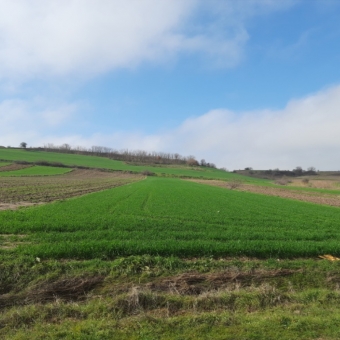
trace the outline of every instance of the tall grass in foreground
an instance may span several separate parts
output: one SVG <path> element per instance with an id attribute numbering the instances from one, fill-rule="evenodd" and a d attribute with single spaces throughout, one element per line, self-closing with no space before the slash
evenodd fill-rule
<path id="1" fill-rule="evenodd" d="M 232 340 L 257 339 L 339 339 L 340 295 L 338 284 L 340 276 L 339 263 L 310 259 L 284 260 L 218 259 L 206 258 L 184 259 L 153 256 L 134 256 L 107 261 L 96 260 L 80 261 L 72 260 L 66 261 L 44 260 L 37 262 L 33 256 L 8 256 L 0 256 L 0 303 L 0 339 L 7 339 L 110 339 L 228 339 Z"/>
<path id="2" fill-rule="evenodd" d="M 118 256 L 148 254 L 185 257 L 198 256 L 230 256 L 279 257 L 305 257 L 328 253 L 340 256 L 340 209 L 261 195 L 234 191 L 173 179 L 149 178 L 140 182 L 78 198 L 58 202 L 43 206 L 15 211 L 0 212 L 0 233 L 27 234 L 26 243 L 11 251 L 47 258 L 113 258 Z"/>

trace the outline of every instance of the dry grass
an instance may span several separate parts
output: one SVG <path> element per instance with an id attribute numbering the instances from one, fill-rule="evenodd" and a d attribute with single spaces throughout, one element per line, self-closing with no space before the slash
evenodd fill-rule
<path id="1" fill-rule="evenodd" d="M 288 179 L 288 178 L 284 176 L 285 177 L 280 178 L 275 181 L 275 184 L 280 185 L 287 185 L 292 182 L 289 180 Z"/>
<path id="2" fill-rule="evenodd" d="M 17 294 L 5 294 L 0 296 L 0 309 L 16 305 L 24 305 L 38 303 L 45 303 L 58 300 L 67 301 L 77 301 L 84 300 L 88 292 L 89 292 L 103 282 L 104 277 L 99 275 L 91 277 L 75 277 L 59 280 L 52 282 L 44 282 L 31 287 L 28 291 Z"/>
<path id="3" fill-rule="evenodd" d="M 198 295 L 209 292 L 224 289 L 229 289 L 242 284 L 242 286 L 249 286 L 255 283 L 258 284 L 272 278 L 275 278 L 289 276 L 300 271 L 298 270 L 283 270 L 253 270 L 250 272 L 242 272 L 238 270 L 234 270 L 223 272 L 205 274 L 197 273 L 186 273 L 171 277 L 166 278 L 159 281 L 147 284 L 145 287 L 152 291 L 159 291 L 182 295 Z"/>
<path id="4" fill-rule="evenodd" d="M 325 194 L 317 192 L 295 191 L 291 189 L 272 187 L 260 186 L 248 184 L 243 183 L 237 190 L 250 192 L 262 194 L 270 196 L 275 196 L 297 200 L 302 201 L 340 207 L 340 197 L 335 195 Z M 192 179 L 189 181 L 225 188 L 229 188 L 228 182 L 215 180 L 200 180 Z M 300 178 L 301 186 L 307 186 L 302 183 Z"/>
<path id="5" fill-rule="evenodd" d="M 304 178 L 295 178 L 297 179 L 292 179 L 290 186 L 303 187 L 307 186 L 309 187 L 321 189 L 336 190 L 340 190 L 340 183 L 339 178 L 333 179 L 313 179 L 309 178 L 307 183 Z"/>

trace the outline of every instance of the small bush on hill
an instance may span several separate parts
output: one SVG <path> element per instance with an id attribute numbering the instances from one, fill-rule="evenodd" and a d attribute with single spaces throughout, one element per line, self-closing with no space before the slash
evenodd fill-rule
<path id="1" fill-rule="evenodd" d="M 307 185 L 309 183 L 309 179 L 308 178 L 304 178 L 302 181 L 303 183 Z"/>
<path id="2" fill-rule="evenodd" d="M 142 175 L 149 176 L 155 176 L 156 174 L 155 173 L 148 170 L 146 170 L 142 172 Z"/>
<path id="3" fill-rule="evenodd" d="M 275 184 L 282 185 L 286 185 L 291 182 L 292 181 L 290 181 L 284 176 L 281 178 L 276 180 L 275 183 Z"/>
<path id="4" fill-rule="evenodd" d="M 227 184 L 228 188 L 232 190 L 233 189 L 235 189 L 241 186 L 242 182 L 239 180 L 231 180 L 233 181 L 229 181 Z"/>

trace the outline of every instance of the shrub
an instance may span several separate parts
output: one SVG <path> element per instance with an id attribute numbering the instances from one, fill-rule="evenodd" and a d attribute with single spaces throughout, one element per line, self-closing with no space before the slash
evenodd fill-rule
<path id="1" fill-rule="evenodd" d="M 276 180 L 275 183 L 275 184 L 282 185 L 286 185 L 291 182 L 292 181 L 290 181 L 284 176 L 281 178 Z"/>
<path id="2" fill-rule="evenodd" d="M 239 180 L 231 180 L 233 181 L 229 181 L 227 184 L 228 188 L 232 190 L 233 189 L 235 189 L 241 186 L 242 182 Z"/>
<path id="3" fill-rule="evenodd" d="M 302 178 L 302 183 L 306 184 L 306 186 L 309 182 L 309 179 L 308 178 L 304 178 L 303 180 Z"/>
<path id="4" fill-rule="evenodd" d="M 146 170 L 142 172 L 142 175 L 149 176 L 155 176 L 155 173 L 148 170 Z"/>

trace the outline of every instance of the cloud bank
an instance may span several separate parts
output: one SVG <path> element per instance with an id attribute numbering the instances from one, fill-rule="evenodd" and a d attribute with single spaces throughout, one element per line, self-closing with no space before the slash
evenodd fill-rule
<path id="1" fill-rule="evenodd" d="M 236 169 L 242 169 L 249 166 L 258 169 L 267 169 L 271 168 L 290 169 L 300 166 L 304 168 L 313 166 L 321 170 L 340 170 L 339 150 L 340 146 L 339 130 L 340 122 L 340 86 L 335 86 L 300 99 L 291 100 L 282 110 L 267 110 L 243 112 L 235 112 L 225 109 L 218 109 L 212 110 L 200 116 L 189 118 L 175 129 L 152 135 L 145 135 L 141 133 L 130 133 L 113 131 L 111 135 L 104 135 L 98 132 L 88 136 L 78 133 L 61 135 L 56 133 L 56 127 L 68 123 L 78 115 L 76 104 L 42 108 L 35 115 L 35 119 L 41 123 L 37 127 L 28 118 L 31 113 L 32 108 L 23 102 L 4 102 L 0 104 L 0 133 L 4 140 L 9 141 L 10 145 L 15 146 L 24 141 L 30 145 L 41 146 L 48 143 L 88 146 L 98 145 L 121 149 L 177 152 L 183 155 L 194 154 L 199 160 L 203 158 L 210 162 L 214 162 L 220 167 L 226 167 L 231 170 Z M 50 118 L 56 116 L 60 117 L 59 121 Z"/>
<path id="2" fill-rule="evenodd" d="M 244 46 L 249 37 L 244 24 L 247 18 L 269 11 L 274 11 L 287 7 L 291 1 L 261 0 L 243 0 L 241 5 L 233 0 L 218 1 L 214 0 L 208 2 L 200 0 L 48 0 L 0 0 L 0 78 L 21 81 L 34 78 L 59 77 L 74 75 L 85 77 L 99 74 L 119 68 L 133 68 L 144 62 L 164 62 L 182 53 L 201 54 L 218 66 L 229 67 L 236 65 L 242 58 Z"/>

